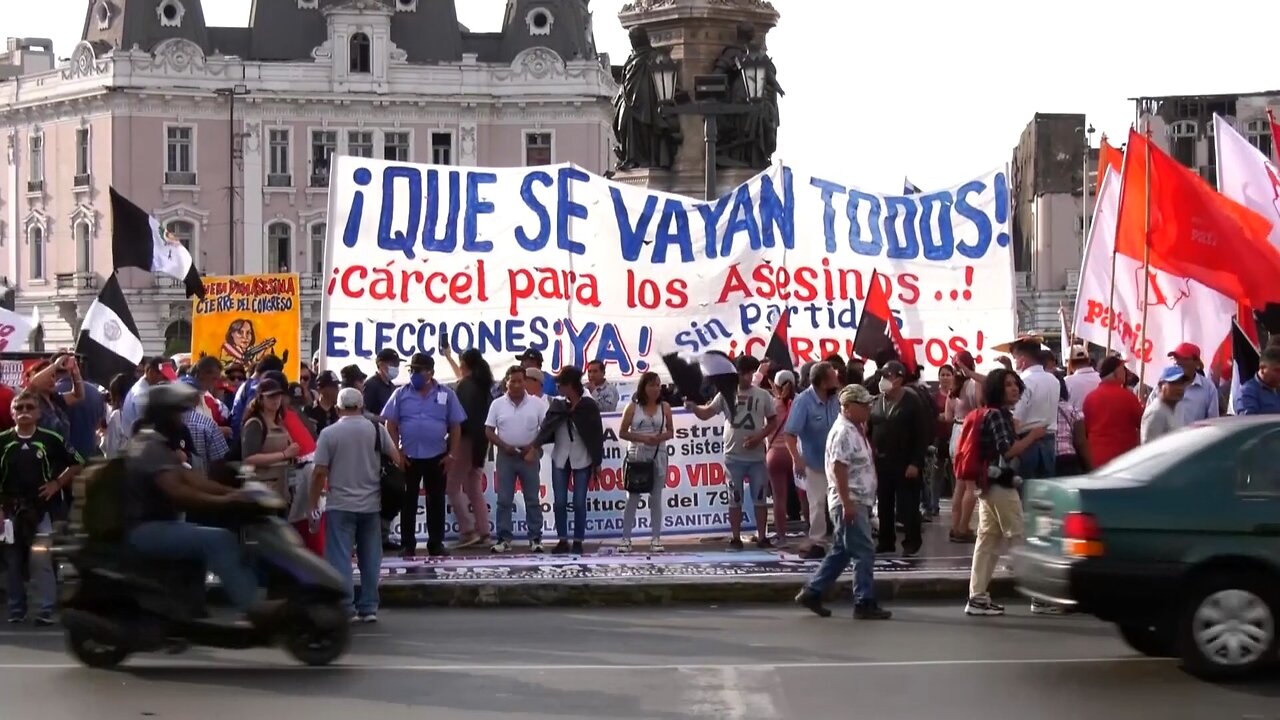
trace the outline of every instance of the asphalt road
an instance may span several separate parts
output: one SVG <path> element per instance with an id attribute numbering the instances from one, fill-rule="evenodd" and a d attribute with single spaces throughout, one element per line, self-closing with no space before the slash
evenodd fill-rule
<path id="1" fill-rule="evenodd" d="M 539 609 L 387 611 L 378 626 L 362 626 L 341 668 L 311 669 L 295 666 L 279 651 L 228 652 L 196 650 L 178 657 L 139 657 L 117 673 L 77 667 L 63 651 L 60 632 L 8 626 L 0 633 L 0 702 L 4 718 L 127 720 L 150 718 L 192 720 L 238 718 L 473 720 L 493 718 L 673 719 L 677 718 L 842 720 L 846 718 L 904 719 L 1099 718 L 1280 718 L 1280 677 L 1247 684 L 1215 687 L 1186 676 L 1173 661 L 1138 658 L 1105 626 L 1087 618 L 1031 616 L 1021 604 L 1003 618 L 969 619 L 955 603 L 898 605 L 890 622 L 853 621 L 846 605 L 825 621 L 798 609 L 775 606 L 579 610 Z"/>

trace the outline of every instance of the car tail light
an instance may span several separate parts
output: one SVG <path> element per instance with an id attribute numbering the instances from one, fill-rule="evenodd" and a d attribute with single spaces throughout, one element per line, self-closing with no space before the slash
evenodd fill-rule
<path id="1" fill-rule="evenodd" d="M 1063 549 L 1066 554 L 1081 557 L 1097 557 L 1103 554 L 1104 547 L 1101 541 L 1101 531 L 1096 519 L 1091 514 L 1078 512 L 1070 512 L 1065 517 L 1063 523 Z"/>

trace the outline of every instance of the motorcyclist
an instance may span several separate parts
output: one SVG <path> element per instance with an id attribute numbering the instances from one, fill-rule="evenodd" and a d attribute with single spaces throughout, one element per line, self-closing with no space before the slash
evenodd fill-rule
<path id="1" fill-rule="evenodd" d="M 186 384 L 174 383 L 154 386 L 147 391 L 145 408 L 138 432 L 131 439 L 126 451 L 123 504 L 126 539 L 140 554 L 167 560 L 201 560 L 210 572 L 218 576 L 226 593 L 237 608 L 248 612 L 258 593 L 257 576 L 243 563 L 237 536 L 227 529 L 203 526 L 179 520 L 179 510 L 206 508 L 227 505 L 239 498 L 237 490 L 212 481 L 186 467 L 168 439 L 174 437 L 182 423 L 182 414 L 200 402 L 199 392 Z"/>

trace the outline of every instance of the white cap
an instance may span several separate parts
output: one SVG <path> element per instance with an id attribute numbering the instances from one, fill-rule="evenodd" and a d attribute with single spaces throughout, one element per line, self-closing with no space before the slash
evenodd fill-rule
<path id="1" fill-rule="evenodd" d="M 337 402 L 338 407 L 348 410 L 358 409 L 363 407 L 363 394 L 357 389 L 348 387 L 341 390 L 338 395 Z"/>
<path id="2" fill-rule="evenodd" d="M 780 386 L 789 383 L 795 386 L 796 382 L 796 378 L 794 372 L 787 370 L 781 370 L 775 374 L 773 381 L 775 385 Z"/>

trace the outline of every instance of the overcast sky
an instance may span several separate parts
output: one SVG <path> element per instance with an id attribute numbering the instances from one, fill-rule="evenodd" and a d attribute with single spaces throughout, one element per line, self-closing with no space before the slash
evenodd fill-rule
<path id="1" fill-rule="evenodd" d="M 768 39 L 787 95 L 782 106 L 781 155 L 785 162 L 871 190 L 900 191 L 904 175 L 925 189 L 952 185 L 1006 163 L 1020 134 L 1035 112 L 1084 112 L 1096 128 L 1122 140 L 1133 117 L 1131 96 L 1280 90 L 1280 20 L 1275 0 L 1215 0 L 1209 4 L 1152 0 L 899 0 L 773 0 L 783 19 Z M 58 56 L 67 57 L 79 39 L 88 0 L 0 0 L 0 35 L 53 38 Z M 598 47 L 620 64 L 627 54 L 628 42 L 616 18 L 625 0 L 593 0 Z M 475 31 L 498 30 L 501 24 L 504 0 L 457 0 L 460 21 Z M 206 19 L 212 25 L 247 25 L 250 0 L 204 0 Z"/>

